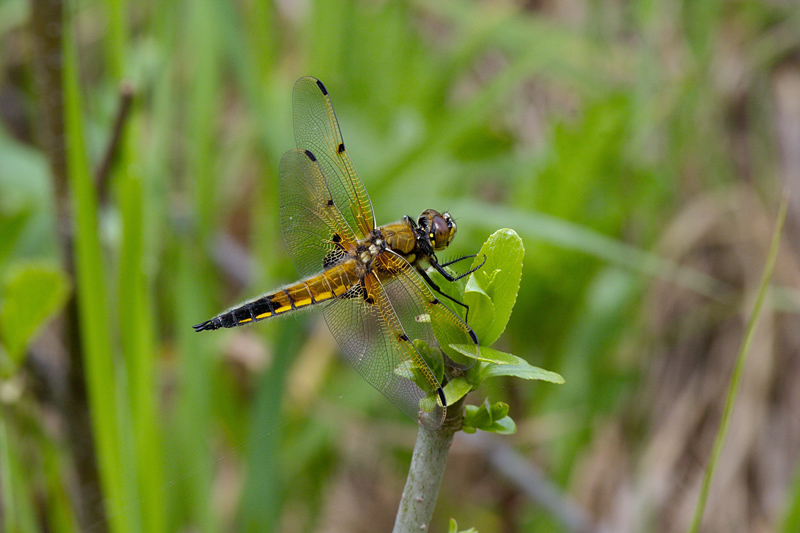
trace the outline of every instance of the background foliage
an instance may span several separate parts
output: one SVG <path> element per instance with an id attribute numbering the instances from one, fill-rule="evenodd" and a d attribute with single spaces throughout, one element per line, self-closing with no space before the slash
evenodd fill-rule
<path id="1" fill-rule="evenodd" d="M 391 525 L 416 428 L 335 356 L 336 348 L 318 313 L 210 335 L 196 335 L 190 327 L 232 304 L 296 278 L 277 230 L 277 167 L 281 154 L 292 147 L 290 87 L 306 73 L 326 82 L 349 148 L 382 223 L 429 208 L 448 209 L 458 220 L 459 234 L 447 256 L 473 253 L 493 230 L 509 226 L 522 237 L 526 251 L 521 290 L 507 330 L 496 347 L 565 376 L 566 385 L 497 379 L 477 396 L 508 402 L 519 433 L 500 444 L 531 468 L 527 481 L 550 491 L 563 505 L 560 512 L 505 474 L 497 456 L 475 441 L 457 438 L 432 529 L 445 530 L 450 516 L 481 531 L 561 531 L 576 513 L 616 531 L 685 531 L 724 402 L 725 388 L 763 264 L 780 190 L 800 191 L 800 8 L 792 1 L 471 2 L 461 1 L 262 1 L 67 2 L 59 25 L 58 1 L 1 0 L 0 10 L 0 488 L 5 531 L 174 531 L 178 530 L 377 531 Z M 709 531 L 797 531 L 800 523 L 798 392 L 800 381 L 798 212 L 794 201 L 763 324 L 756 336 L 705 520 Z M 129 88 L 132 105 L 115 143 L 115 120 Z M 109 145 L 117 147 L 104 172 Z"/>

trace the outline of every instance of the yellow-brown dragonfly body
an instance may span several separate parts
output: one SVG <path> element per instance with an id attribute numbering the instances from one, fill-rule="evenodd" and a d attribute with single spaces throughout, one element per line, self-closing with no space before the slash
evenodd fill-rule
<path id="1" fill-rule="evenodd" d="M 426 283 L 445 296 L 424 272 L 430 265 L 451 281 L 457 279 L 444 270 L 434 254 L 448 246 L 456 233 L 456 226 L 449 214 L 426 209 L 415 222 L 410 218 L 376 227 L 370 199 L 346 152 L 327 89 L 317 80 L 308 76 L 296 82 L 293 95 L 296 148 L 283 156 L 280 171 L 280 224 L 283 241 L 303 280 L 245 303 L 193 327 L 198 331 L 235 327 L 324 303 L 324 316 L 343 353 L 364 378 L 406 413 L 428 429 L 438 429 L 445 417 L 447 404 L 441 385 L 423 357 L 421 344 L 443 353 L 450 344 L 473 346 L 477 353 L 478 340 L 470 327 L 433 295 Z M 412 368 L 423 378 L 414 380 Z"/>

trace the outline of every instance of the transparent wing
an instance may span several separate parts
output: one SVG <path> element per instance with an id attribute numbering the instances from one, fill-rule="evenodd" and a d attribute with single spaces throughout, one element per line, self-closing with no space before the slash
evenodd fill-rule
<path id="1" fill-rule="evenodd" d="M 344 251 L 353 248 L 355 241 L 355 236 L 337 207 L 323 176 L 319 163 L 307 152 L 295 149 L 284 154 L 280 166 L 279 195 L 279 218 L 282 240 L 298 272 L 304 277 L 311 276 L 340 261 L 344 255 Z"/>
<path id="2" fill-rule="evenodd" d="M 298 149 L 311 151 L 318 160 L 335 203 L 339 208 L 348 224 L 361 237 L 366 237 L 376 225 L 371 202 L 360 178 L 346 151 L 341 133 L 328 92 L 320 81 L 312 77 L 303 77 L 296 82 L 293 92 L 293 116 L 296 145 Z"/>
<path id="3" fill-rule="evenodd" d="M 377 257 L 373 269 L 381 280 L 391 304 L 403 328 L 412 340 L 420 339 L 426 342 L 431 348 L 440 349 L 450 357 L 461 361 L 465 360 L 464 356 L 450 348 L 451 344 L 468 347 L 472 354 L 478 355 L 478 342 L 474 332 L 467 324 L 443 303 L 436 298 L 411 264 L 393 252 L 388 251 Z M 475 359 L 467 359 L 468 365 L 457 365 L 465 370 L 474 364 Z"/>
<path id="4" fill-rule="evenodd" d="M 324 315 L 329 328 L 339 344 L 342 352 L 364 379 L 384 395 L 402 411 L 428 429 L 435 430 L 443 423 L 447 408 L 442 403 L 439 395 L 440 385 L 400 324 L 382 284 L 373 274 L 364 277 L 364 285 L 356 285 L 324 309 Z M 410 363 L 428 371 L 425 375 L 425 390 L 412 380 L 409 368 Z"/>

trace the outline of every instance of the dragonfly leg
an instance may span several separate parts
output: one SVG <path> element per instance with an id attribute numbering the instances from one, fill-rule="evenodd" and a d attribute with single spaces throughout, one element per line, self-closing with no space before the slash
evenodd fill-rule
<path id="1" fill-rule="evenodd" d="M 483 266 L 487 260 L 485 254 L 483 260 L 480 264 L 466 272 L 457 276 L 453 276 L 443 268 L 466 259 L 476 258 L 476 254 L 461 257 L 443 264 L 438 263 L 436 256 L 432 254 L 428 259 L 429 264 L 449 282 L 455 282 L 474 272 Z M 429 285 L 438 293 L 455 303 L 459 305 L 465 309 L 465 322 L 468 323 L 469 306 L 466 304 L 442 292 L 438 285 L 434 283 L 422 268 L 417 268 L 418 271 Z"/>
<path id="2" fill-rule="evenodd" d="M 424 270 L 418 268 L 417 270 L 429 286 L 436 292 L 442 296 L 457 304 L 465 309 L 465 322 L 468 323 L 468 319 L 469 307 L 468 305 L 456 299 L 441 291 L 440 287 L 434 282 L 431 279 Z"/>
<path id="3" fill-rule="evenodd" d="M 436 260 L 435 256 L 430 257 L 429 260 L 430 264 L 444 277 L 450 282 L 456 281 L 465 277 L 481 268 L 485 263 L 487 258 L 484 254 L 483 260 L 480 264 L 466 272 L 457 276 L 453 276 L 443 268 L 452 265 L 466 259 L 470 259 L 476 257 L 476 253 L 471 255 L 463 256 L 454 260 L 441 264 Z"/>

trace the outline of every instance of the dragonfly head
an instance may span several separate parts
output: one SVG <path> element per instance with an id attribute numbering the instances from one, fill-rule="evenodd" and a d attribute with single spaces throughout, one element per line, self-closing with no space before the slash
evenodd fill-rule
<path id="1" fill-rule="evenodd" d="M 443 214 L 431 209 L 427 209 L 421 214 L 418 220 L 418 225 L 424 232 L 434 250 L 439 251 L 444 250 L 450 243 L 454 237 L 457 230 L 455 222 L 447 212 Z"/>

